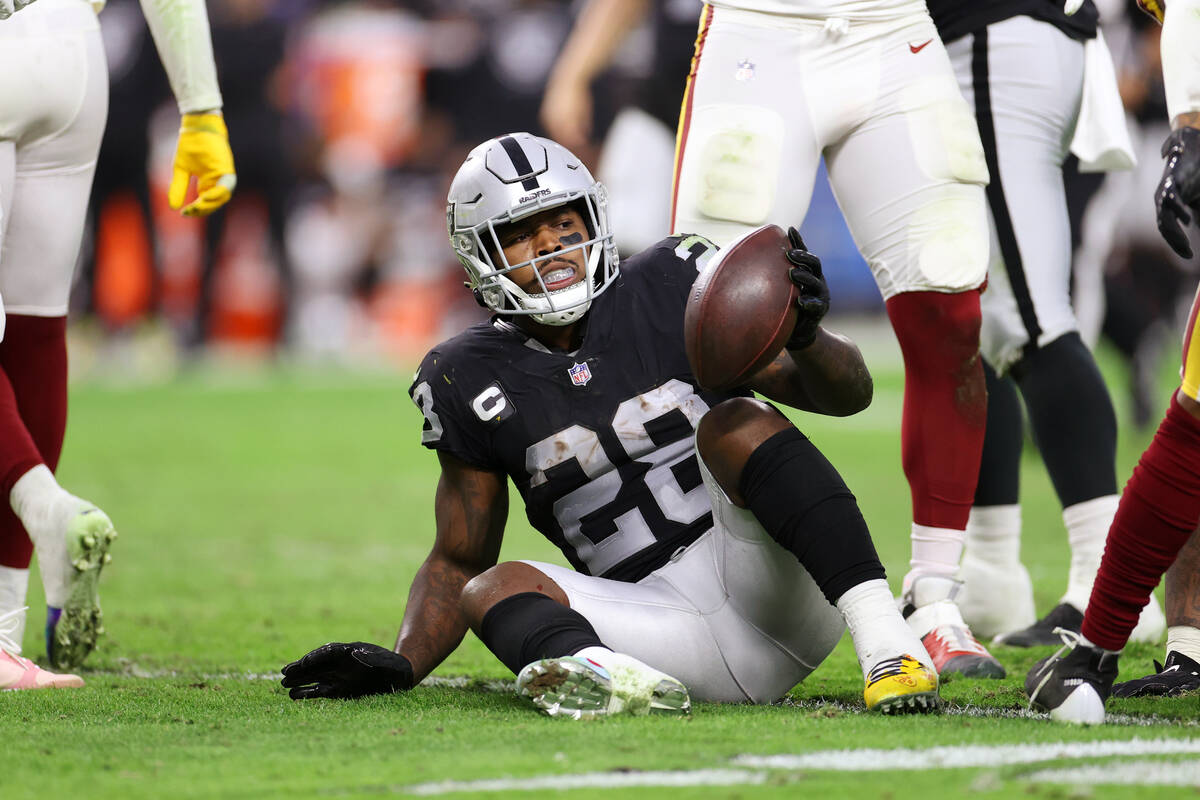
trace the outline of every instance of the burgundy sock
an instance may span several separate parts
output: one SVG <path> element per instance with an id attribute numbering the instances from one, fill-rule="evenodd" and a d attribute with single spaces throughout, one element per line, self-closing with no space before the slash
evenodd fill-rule
<path id="1" fill-rule="evenodd" d="M 885 304 L 901 348 L 905 365 L 905 389 L 901 440 L 903 469 L 911 487 L 914 523 L 928 526 L 964 530 L 977 484 L 986 423 L 987 395 L 979 348 L 981 316 L 978 290 L 957 293 L 909 292 L 894 296 Z"/>
<path id="2" fill-rule="evenodd" d="M 8 500 L 13 484 L 30 469 L 43 463 L 53 471 L 57 466 L 65 433 L 67 393 L 66 317 L 39 317 L 9 314 L 6 319 L 4 338 L 0 343 L 0 441 L 6 442 L 0 457 L 0 565 L 26 569 L 30 564 L 33 546 L 21 523 L 11 509 Z"/>
<path id="3" fill-rule="evenodd" d="M 1083 633 L 1091 642 L 1105 649 L 1116 650 L 1123 648 L 1154 588 L 1200 522 L 1200 420 L 1195 419 L 1173 399 L 1166 415 L 1126 486 L 1106 542 L 1105 550 L 1083 621 Z"/>

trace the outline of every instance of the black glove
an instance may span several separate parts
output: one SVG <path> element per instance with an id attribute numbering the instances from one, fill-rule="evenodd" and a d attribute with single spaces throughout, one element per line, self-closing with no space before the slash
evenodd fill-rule
<path id="1" fill-rule="evenodd" d="M 282 668 L 282 686 L 289 689 L 289 696 L 295 700 L 314 698 L 351 698 L 409 690 L 413 684 L 413 667 L 407 658 L 377 645 L 361 642 L 348 643 L 330 643 L 316 649 Z"/>
<path id="2" fill-rule="evenodd" d="M 1200 207 L 1200 129 L 1185 126 L 1174 130 L 1165 141 L 1161 152 L 1166 161 L 1162 178 L 1155 194 L 1158 227 L 1161 234 L 1174 251 L 1184 258 L 1192 258 L 1192 251 L 1184 228 L 1191 220 L 1189 206 L 1194 214 Z"/>
<path id="3" fill-rule="evenodd" d="M 790 350 L 802 349 L 812 344 L 815 340 L 819 324 L 829 309 L 830 294 L 823 276 L 820 259 L 807 249 L 796 227 L 789 227 L 788 236 L 791 247 L 786 254 L 787 261 L 794 266 L 789 270 L 789 279 L 800 289 L 797 301 L 799 312 L 794 329 L 785 346 Z"/>

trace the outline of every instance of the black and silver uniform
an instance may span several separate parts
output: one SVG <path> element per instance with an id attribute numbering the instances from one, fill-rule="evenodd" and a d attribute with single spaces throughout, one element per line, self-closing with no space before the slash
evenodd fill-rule
<path id="1" fill-rule="evenodd" d="M 1086 0 L 1076 13 L 1069 16 L 1065 13 L 1062 0 L 927 0 L 927 5 L 942 40 L 947 43 L 992 24 L 1017 16 L 1026 16 L 1052 24 L 1070 38 L 1080 41 L 1095 38 L 1099 15 L 1093 0 Z"/>
<path id="2" fill-rule="evenodd" d="M 627 581 L 640 580 L 713 525 L 711 507 L 694 452 L 693 431 L 706 410 L 734 394 L 701 390 L 690 371 L 683 344 L 683 317 L 689 290 L 699 270 L 716 249 L 700 236 L 674 236 L 624 261 L 617 282 L 594 300 L 586 316 L 583 342 L 575 353 L 552 352 L 501 317 L 474 326 L 433 349 L 422 362 L 409 393 L 424 415 L 422 443 L 474 466 L 507 474 L 521 493 L 531 525 L 554 543 L 580 573 Z"/>

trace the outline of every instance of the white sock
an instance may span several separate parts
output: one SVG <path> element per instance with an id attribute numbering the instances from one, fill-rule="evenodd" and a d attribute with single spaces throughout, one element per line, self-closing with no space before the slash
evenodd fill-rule
<path id="1" fill-rule="evenodd" d="M 905 654 L 911 655 L 931 670 L 933 662 L 920 640 L 901 616 L 886 580 L 874 579 L 859 584 L 846 591 L 835 603 L 846 621 L 864 677 L 882 660 Z"/>
<path id="2" fill-rule="evenodd" d="M 961 530 L 931 527 L 913 523 L 911 534 L 912 555 L 910 561 L 910 571 L 904 580 L 904 592 L 910 587 L 913 579 L 918 576 L 936 576 L 953 578 L 957 575 L 964 545 L 965 532 Z"/>
<path id="3" fill-rule="evenodd" d="M 45 591 L 47 605 L 60 608 L 68 597 L 68 581 L 71 569 L 67 552 L 65 535 L 67 527 L 80 510 L 90 505 L 60 487 L 49 469 L 44 465 L 39 465 L 26 473 L 15 483 L 10 493 L 10 505 L 23 524 L 37 550 L 39 568 Z"/>
<path id="4" fill-rule="evenodd" d="M 968 557 L 996 566 L 1020 563 L 1021 509 L 1019 503 L 1010 505 L 976 506 L 971 509 L 968 525 L 965 534 L 965 549 Z"/>
<path id="5" fill-rule="evenodd" d="M 1067 531 L 1071 554 L 1067 591 L 1060 600 L 1082 611 L 1086 608 L 1100 563 L 1107 535 L 1119 503 L 1119 496 L 1114 494 L 1095 498 L 1064 508 L 1062 515 Z"/>
<path id="6" fill-rule="evenodd" d="M 0 617 L 24 608 L 29 578 L 29 569 L 12 568 L 0 565 Z M 15 628 L 7 632 L 18 649 L 14 655 L 19 655 L 25 627 L 25 613 L 15 613 L 13 619 L 15 623 Z"/>
<path id="7" fill-rule="evenodd" d="M 1200 629 L 1189 626 L 1180 625 L 1178 626 L 1169 626 L 1167 630 L 1167 637 L 1166 652 L 1176 651 L 1185 656 L 1200 663 Z"/>
<path id="8" fill-rule="evenodd" d="M 1109 653 L 1120 654 L 1123 650 L 1106 650 L 1100 647 L 1088 639 L 1082 633 L 1078 633 L 1078 640 L 1079 644 Z"/>

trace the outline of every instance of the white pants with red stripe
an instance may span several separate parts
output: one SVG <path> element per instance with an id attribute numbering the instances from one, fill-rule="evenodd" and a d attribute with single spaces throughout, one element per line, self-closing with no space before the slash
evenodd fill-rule
<path id="1" fill-rule="evenodd" d="M 107 69 L 97 18 L 90 5 L 80 0 L 41 0 L 0 23 L 0 282 L 0 321 L 5 313 L 50 317 L 65 315 L 97 157 L 107 115 L 108 91 Z"/>
<path id="2" fill-rule="evenodd" d="M 976 126 L 958 88 L 947 54 L 927 13 L 874 22 L 811 19 L 706 7 L 699 36 L 698 55 L 685 99 L 677 158 L 677 179 L 671 231 L 702 233 L 720 244 L 759 224 L 800 225 L 807 210 L 820 157 L 825 156 L 832 189 L 884 298 L 910 291 L 959 292 L 982 285 L 987 271 L 988 241 L 984 186 L 988 176 Z"/>

